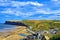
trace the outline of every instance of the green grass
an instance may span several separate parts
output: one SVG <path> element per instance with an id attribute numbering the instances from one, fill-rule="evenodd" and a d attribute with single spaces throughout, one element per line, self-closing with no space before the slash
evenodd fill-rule
<path id="1" fill-rule="evenodd" d="M 60 20 L 24 20 L 20 21 L 22 22 L 32 28 L 30 29 L 34 31 L 43 30 L 48 30 L 52 28 L 56 28 L 60 29 L 60 23 L 57 22 L 60 22 Z M 55 24 L 55 22 L 56 22 L 56 23 Z"/>

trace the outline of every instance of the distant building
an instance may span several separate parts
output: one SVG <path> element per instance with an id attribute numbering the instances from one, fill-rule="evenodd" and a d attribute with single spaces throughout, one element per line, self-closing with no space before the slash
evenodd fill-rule
<path id="1" fill-rule="evenodd" d="M 55 29 L 51 29 L 48 31 L 52 34 L 55 34 L 59 31 Z"/>

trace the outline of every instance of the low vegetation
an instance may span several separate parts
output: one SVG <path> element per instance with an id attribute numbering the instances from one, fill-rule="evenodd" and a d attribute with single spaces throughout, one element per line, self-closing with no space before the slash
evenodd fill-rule
<path id="1" fill-rule="evenodd" d="M 60 34 L 58 34 L 54 35 L 54 36 L 49 39 L 51 40 L 60 40 Z"/>
<path id="2" fill-rule="evenodd" d="M 22 22 L 29 26 L 31 29 L 31 30 L 35 31 L 42 30 L 47 30 L 56 28 L 60 29 L 60 20 L 23 20 Z"/>

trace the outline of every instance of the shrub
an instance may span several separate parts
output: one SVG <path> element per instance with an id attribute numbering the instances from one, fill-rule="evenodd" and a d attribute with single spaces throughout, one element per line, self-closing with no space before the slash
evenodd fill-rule
<path id="1" fill-rule="evenodd" d="M 49 39 L 51 40 L 59 40 L 60 38 L 60 34 L 58 34 L 54 35 L 54 36 Z"/>

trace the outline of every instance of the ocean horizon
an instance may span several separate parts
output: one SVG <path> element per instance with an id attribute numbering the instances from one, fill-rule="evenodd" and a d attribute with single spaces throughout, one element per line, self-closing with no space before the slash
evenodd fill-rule
<path id="1" fill-rule="evenodd" d="M 10 25 L 2 23 L 0 23 L 0 32 L 7 31 L 13 31 L 11 30 L 15 29 L 15 25 Z"/>

